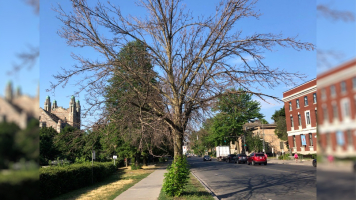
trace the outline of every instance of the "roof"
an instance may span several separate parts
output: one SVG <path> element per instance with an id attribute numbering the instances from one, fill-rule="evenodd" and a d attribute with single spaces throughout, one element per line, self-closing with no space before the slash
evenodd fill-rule
<path id="1" fill-rule="evenodd" d="M 285 93 L 292 90 L 297 88 L 301 86 L 311 82 L 317 79 L 315 78 L 313 79 L 308 81 L 301 84 L 290 89 L 283 92 L 284 93 Z"/>

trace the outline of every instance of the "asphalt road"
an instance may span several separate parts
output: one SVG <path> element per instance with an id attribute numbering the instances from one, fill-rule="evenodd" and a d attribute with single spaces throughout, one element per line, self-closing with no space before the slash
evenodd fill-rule
<path id="1" fill-rule="evenodd" d="M 202 157 L 193 157 L 188 159 L 192 172 L 208 186 L 219 199 L 243 199 L 274 200 L 291 199 L 296 200 L 300 199 L 305 200 L 316 199 L 316 169 L 311 166 L 268 164 L 267 166 L 261 165 L 254 165 L 240 164 L 221 162 L 216 161 L 216 160 L 204 162 Z"/>
<path id="2" fill-rule="evenodd" d="M 356 193 L 355 195 L 356 189 L 355 185 L 356 181 L 356 175 L 355 173 L 345 172 L 337 172 L 323 171 L 318 169 L 317 172 L 317 199 L 320 200 L 355 200 L 356 198 Z"/>

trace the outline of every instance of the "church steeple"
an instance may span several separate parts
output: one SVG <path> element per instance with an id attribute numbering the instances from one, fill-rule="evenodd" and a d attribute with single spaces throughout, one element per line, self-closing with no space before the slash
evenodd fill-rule
<path id="1" fill-rule="evenodd" d="M 48 96 L 47 95 L 44 106 L 44 110 L 47 110 L 45 111 L 51 112 L 51 106 L 50 97 Z"/>
<path id="2" fill-rule="evenodd" d="M 12 83 L 13 82 L 9 81 L 6 87 L 5 92 L 5 99 L 10 102 L 12 102 L 13 98 L 13 92 Z"/>

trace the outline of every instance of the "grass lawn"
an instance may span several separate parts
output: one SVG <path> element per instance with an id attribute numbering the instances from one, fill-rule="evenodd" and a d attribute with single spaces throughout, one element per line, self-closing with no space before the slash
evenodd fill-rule
<path id="1" fill-rule="evenodd" d="M 196 178 L 191 174 L 190 173 L 190 178 L 187 185 L 184 190 L 181 196 L 179 197 L 169 197 L 165 194 L 163 190 L 161 190 L 160 194 L 158 199 L 161 200 L 205 200 L 214 200 L 214 199 L 211 194 L 206 191 L 206 190 Z"/>
<path id="2" fill-rule="evenodd" d="M 143 167 L 143 169 L 133 170 L 129 167 L 124 167 L 119 169 L 119 171 L 114 174 L 103 181 L 84 188 L 79 189 L 59 196 L 53 200 L 70 200 L 75 199 L 82 200 L 86 199 L 95 200 L 112 200 L 126 190 L 134 185 L 138 182 L 146 177 L 153 172 L 155 167 Z"/>

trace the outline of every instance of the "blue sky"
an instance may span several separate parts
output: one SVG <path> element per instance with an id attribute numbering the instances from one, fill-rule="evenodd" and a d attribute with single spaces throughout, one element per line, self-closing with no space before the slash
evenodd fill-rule
<path id="1" fill-rule="evenodd" d="M 57 31 L 62 25 L 60 21 L 55 17 L 56 13 L 51 8 L 56 5 L 56 1 L 51 1 L 41 1 L 41 7 L 40 46 L 41 54 L 40 61 L 41 93 L 40 106 L 43 107 L 44 100 L 47 95 L 51 95 L 51 101 L 56 99 L 59 106 L 68 107 L 70 96 L 74 93 L 74 89 L 73 83 L 82 77 L 77 77 L 64 88 L 59 88 L 53 93 L 45 92 L 49 87 L 50 82 L 55 82 L 52 76 L 61 71 L 60 67 L 69 68 L 75 63 L 70 56 L 71 52 L 80 53 L 87 57 L 98 58 L 98 54 L 91 50 L 86 48 L 74 48 L 66 45 L 65 40 L 58 36 Z M 275 0 L 260 0 L 255 7 L 263 14 L 259 20 L 253 19 L 245 19 L 237 23 L 235 29 L 242 29 L 244 34 L 248 35 L 255 33 L 273 33 L 277 34 L 281 33 L 286 37 L 298 36 L 301 41 L 310 42 L 316 44 L 316 1 L 310 0 L 295 1 Z M 304 80 L 296 80 L 297 84 L 310 80 L 316 77 L 316 52 L 306 51 L 296 51 L 292 49 L 276 48 L 274 52 L 265 52 L 265 63 L 274 68 L 280 68 L 292 72 L 300 72 L 308 77 Z M 214 11 L 215 1 L 210 1 L 197 0 L 193 1 L 185 1 L 188 7 L 195 15 L 208 14 Z M 124 14 L 138 15 L 142 16 L 146 13 L 142 8 L 137 8 L 132 1 L 112 1 L 116 3 L 118 2 Z M 284 104 L 270 100 L 269 103 L 262 102 L 262 111 L 265 116 L 267 121 L 272 122 L 271 117 L 275 110 L 281 108 Z M 291 86 L 281 85 L 273 89 L 260 87 L 260 91 L 281 98 L 284 91 L 288 90 Z M 70 10 L 70 4 L 66 1 L 60 1 L 63 8 L 68 11 Z M 77 99 L 81 100 L 82 106 L 85 106 L 83 93 Z M 240 62 L 233 59 L 231 62 Z"/>
<path id="2" fill-rule="evenodd" d="M 356 57 L 356 22 L 347 22 L 340 20 L 332 20 L 329 18 L 318 16 L 317 21 L 317 45 L 320 50 L 327 51 L 331 50 L 338 54 L 342 55 L 338 59 L 334 59 L 332 56 L 328 56 L 328 64 L 318 65 L 317 69 L 317 73 L 321 73 L 333 67 L 335 67 L 343 63 Z M 329 6 L 333 9 L 341 11 L 347 11 L 353 13 L 356 17 L 356 2 L 353 0 L 342 0 L 344 1 L 331 0 L 327 1 L 323 0 L 318 0 L 317 4 L 318 3 L 322 3 Z"/>
<path id="3" fill-rule="evenodd" d="M 11 70 L 14 64 L 18 64 L 22 62 L 16 57 L 17 54 L 28 51 L 28 46 L 37 47 L 39 46 L 39 16 L 34 14 L 33 8 L 25 3 L 23 0 L 13 0 L 9 1 L 0 1 L 0 22 L 1 26 L 0 37 L 0 58 L 1 62 L 0 85 L 0 96 L 4 96 L 4 89 L 9 80 L 13 82 L 14 89 L 18 86 L 20 86 L 23 93 L 33 96 L 37 94 L 37 87 L 39 83 L 39 65 L 38 61 L 31 70 L 24 69 L 13 75 L 10 76 L 6 73 Z"/>

